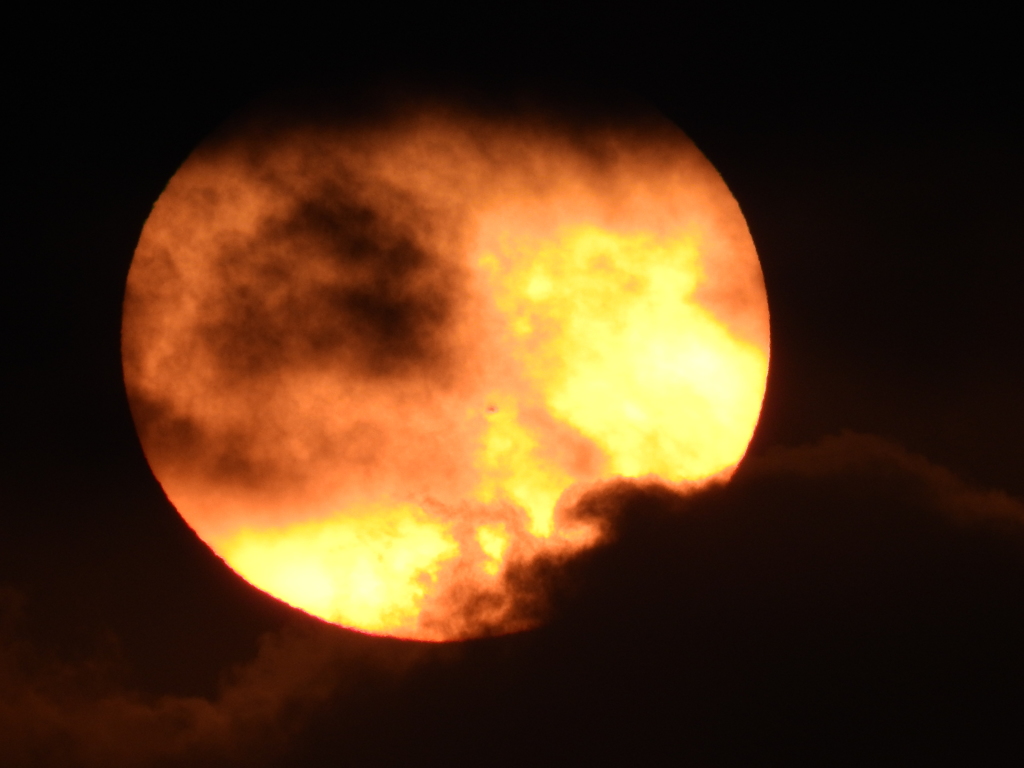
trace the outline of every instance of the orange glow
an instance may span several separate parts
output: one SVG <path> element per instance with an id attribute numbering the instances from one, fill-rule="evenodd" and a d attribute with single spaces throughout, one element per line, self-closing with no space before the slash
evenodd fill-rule
<path id="1" fill-rule="evenodd" d="M 574 501 L 614 477 L 643 477 L 688 486 L 728 476 L 746 450 L 762 405 L 768 362 L 768 306 L 757 257 L 738 206 L 711 165 L 673 125 L 645 117 L 628 126 L 595 122 L 586 131 L 529 115 L 484 117 L 459 107 L 421 104 L 357 125 L 250 121 L 196 150 L 170 182 L 146 224 L 129 275 L 123 322 L 123 361 L 129 399 L 147 458 L 172 502 L 192 528 L 247 581 L 300 609 L 340 625 L 404 638 L 447 640 L 522 629 L 535 622 L 519 573 L 538 557 L 563 557 L 600 540 L 600 524 L 573 517 Z"/>
<path id="2" fill-rule="evenodd" d="M 436 580 L 441 563 L 458 555 L 458 545 L 442 524 L 431 520 L 420 510 L 408 504 L 368 514 L 353 511 L 324 520 L 302 523 L 281 529 L 243 530 L 222 545 L 222 555 L 244 578 L 298 608 L 337 623 L 380 632 L 414 627 L 420 604 Z"/>

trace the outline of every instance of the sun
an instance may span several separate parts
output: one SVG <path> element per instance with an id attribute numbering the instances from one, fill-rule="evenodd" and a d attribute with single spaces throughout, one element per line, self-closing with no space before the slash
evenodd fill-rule
<path id="1" fill-rule="evenodd" d="M 573 514 L 579 499 L 615 478 L 641 478 L 686 487 L 726 478 L 744 455 L 761 410 L 769 357 L 768 307 L 758 258 L 739 206 L 714 168 L 675 125 L 651 116 L 568 122 L 543 112 L 480 112 L 460 103 L 419 101 L 360 120 L 281 119 L 256 112 L 202 144 L 173 176 L 145 224 L 128 276 L 121 349 L 129 401 L 146 457 L 172 503 L 201 538 L 249 583 L 317 617 L 362 631 L 422 640 L 450 640 L 523 629 L 536 622 L 521 576 L 537 558 L 563 558 L 601 540 L 601 522 Z"/>

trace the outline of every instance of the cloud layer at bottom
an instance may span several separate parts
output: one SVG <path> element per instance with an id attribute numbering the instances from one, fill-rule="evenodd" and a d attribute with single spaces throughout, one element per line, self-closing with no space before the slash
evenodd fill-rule
<path id="1" fill-rule="evenodd" d="M 1000 492 L 971 489 L 953 474 L 878 438 L 848 434 L 806 447 L 773 451 L 745 463 L 730 483 L 683 496 L 656 486 L 621 483 L 583 501 L 579 513 L 606 518 L 611 530 L 607 543 L 566 563 L 539 564 L 531 580 L 550 606 L 550 622 L 533 632 L 456 644 L 425 645 L 361 636 L 302 621 L 265 638 L 255 660 L 227 674 L 216 698 L 148 697 L 121 689 L 97 666 L 59 662 L 20 642 L 12 617 L 0 648 L 0 755 L 5 765 L 472 765 L 577 764 L 618 757 L 643 765 L 668 758 L 682 765 L 849 764 L 993 758 L 1023 734 L 1024 701 L 1024 505 Z"/>

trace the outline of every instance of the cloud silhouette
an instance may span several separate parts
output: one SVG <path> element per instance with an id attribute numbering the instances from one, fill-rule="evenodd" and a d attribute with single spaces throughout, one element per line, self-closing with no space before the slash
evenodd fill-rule
<path id="1" fill-rule="evenodd" d="M 568 561 L 539 561 L 523 579 L 548 605 L 548 623 L 539 629 L 510 636 L 439 645 L 393 641 L 308 623 L 266 637 L 256 658 L 226 675 L 218 697 L 150 697 L 121 689 L 94 666 L 46 661 L 7 632 L 2 651 L 1 748 L 6 765 L 351 765 L 578 764 L 610 759 L 709 766 L 925 763 L 957 758 L 986 761 L 1018 742 L 1024 710 L 1024 504 L 1000 492 L 970 488 L 951 473 L 880 438 L 846 433 L 811 446 L 773 450 L 745 462 L 729 483 L 682 494 L 651 483 L 617 481 L 581 500 L 578 513 L 606 521 L 607 542 Z"/>

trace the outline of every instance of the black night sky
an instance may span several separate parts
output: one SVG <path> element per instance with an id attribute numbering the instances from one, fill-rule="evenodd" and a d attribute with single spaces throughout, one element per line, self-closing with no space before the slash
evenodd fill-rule
<path id="1" fill-rule="evenodd" d="M 2 296 L 0 515 L 0 761 L 5 765 L 542 765 L 827 766 L 1019 764 L 1024 734 L 1024 369 L 1024 201 L 1019 49 L 1007 19 L 731 16 L 676 12 L 668 16 L 603 6 L 586 19 L 542 15 L 375 17 L 129 19 L 83 19 L 8 31 L 4 96 L 8 129 Z M 730 486 L 690 496 L 624 487 L 594 505 L 615 523 L 612 541 L 559 569 L 537 574 L 554 607 L 547 627 L 520 635 L 436 647 L 376 639 L 322 625 L 251 588 L 228 570 L 180 520 L 148 469 L 132 424 L 121 378 L 119 332 L 124 283 L 139 231 L 164 185 L 195 145 L 234 111 L 270 89 L 409 80 L 469 83 L 481 92 L 540 87 L 570 99 L 624 92 L 644 97 L 681 126 L 722 173 L 747 217 L 764 269 L 772 318 L 772 361 L 762 419 L 747 457 Z"/>

